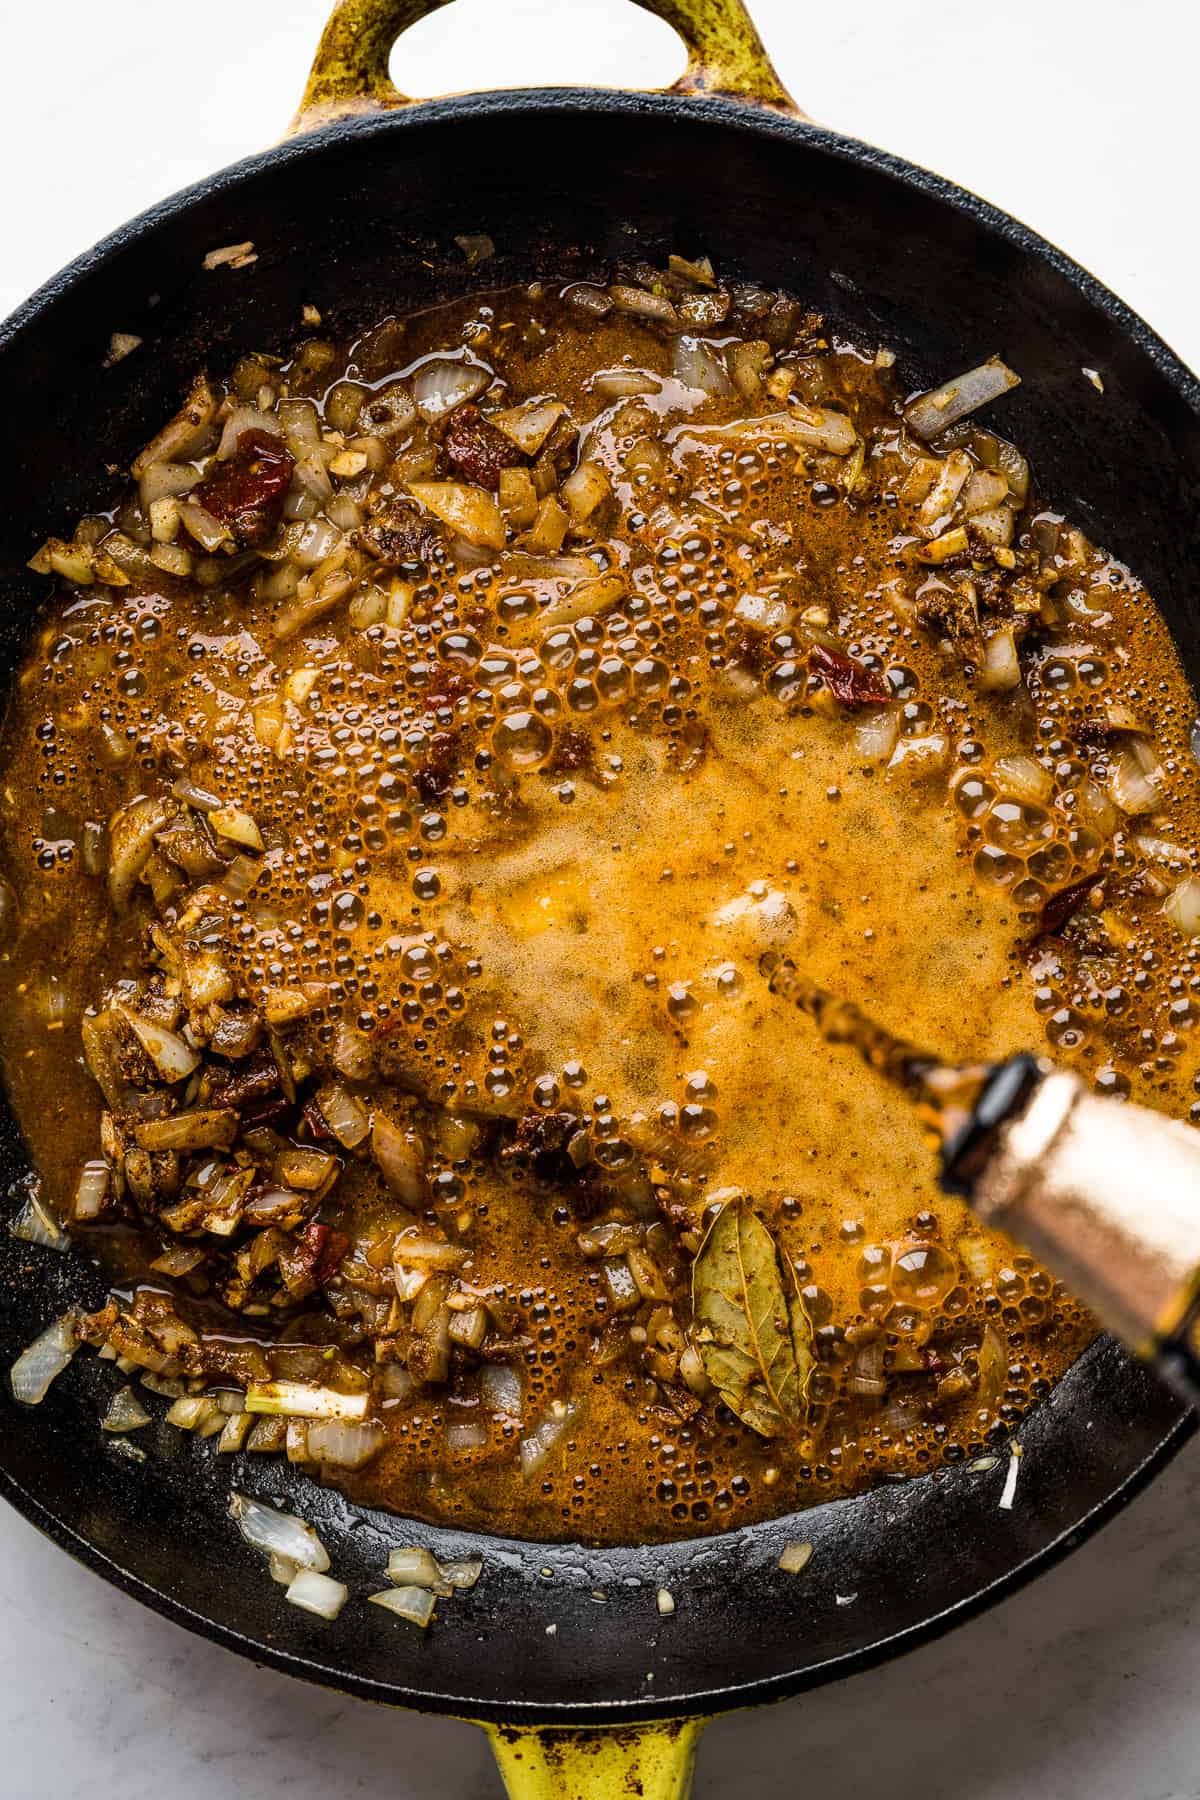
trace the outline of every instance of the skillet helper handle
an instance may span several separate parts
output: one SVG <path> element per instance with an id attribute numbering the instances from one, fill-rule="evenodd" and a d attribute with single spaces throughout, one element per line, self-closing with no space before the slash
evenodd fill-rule
<path id="1" fill-rule="evenodd" d="M 291 136 L 349 117 L 367 115 L 419 104 L 394 86 L 388 68 L 394 43 L 410 28 L 445 5 L 450 0 L 338 0 L 320 41 L 301 104 L 289 130 Z M 715 96 L 756 104 L 802 116 L 776 74 L 743 0 L 635 0 L 636 4 L 663 20 L 679 34 L 688 52 L 687 70 L 669 91 L 684 96 Z"/>
<path id="2" fill-rule="evenodd" d="M 697 1743 L 705 1720 L 684 1720 L 637 1727 L 589 1730 L 517 1729 L 485 1725 L 509 1800 L 627 1800 L 634 1794 L 641 1800 L 689 1800 Z"/>

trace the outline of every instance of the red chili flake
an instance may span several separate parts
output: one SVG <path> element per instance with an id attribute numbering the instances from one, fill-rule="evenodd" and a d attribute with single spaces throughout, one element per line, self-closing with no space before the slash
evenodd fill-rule
<path id="1" fill-rule="evenodd" d="M 307 1101 L 301 1113 L 301 1122 L 308 1135 L 317 1142 L 333 1140 L 335 1134 L 330 1130 L 315 1096 Z"/>
<path id="2" fill-rule="evenodd" d="M 447 456 L 453 467 L 473 483 L 490 490 L 497 490 L 502 470 L 523 465 L 526 459 L 518 447 L 484 417 L 477 406 L 468 402 L 454 409 L 449 418 L 443 440 Z"/>
<path id="3" fill-rule="evenodd" d="M 820 675 L 836 699 L 843 704 L 851 706 L 870 704 L 875 705 L 887 704 L 891 697 L 875 672 L 847 655 L 821 644 L 815 644 L 809 654 L 809 669 Z"/>
<path id="4" fill-rule="evenodd" d="M 239 434 L 234 456 L 215 465 L 196 491 L 196 498 L 217 520 L 230 526 L 236 538 L 245 546 L 261 543 L 272 529 L 292 477 L 294 459 L 278 435 L 261 428 L 252 428 Z"/>
<path id="5" fill-rule="evenodd" d="M 1094 873 L 1071 884 L 1049 897 L 1043 905 L 1039 927 L 1039 935 L 1057 935 L 1083 904 L 1089 894 L 1102 878 Z"/>
<path id="6" fill-rule="evenodd" d="M 319 1227 L 327 1233 L 314 1270 L 315 1278 L 319 1286 L 324 1286 L 336 1276 L 350 1247 L 350 1238 L 342 1233 L 327 1227 Z"/>

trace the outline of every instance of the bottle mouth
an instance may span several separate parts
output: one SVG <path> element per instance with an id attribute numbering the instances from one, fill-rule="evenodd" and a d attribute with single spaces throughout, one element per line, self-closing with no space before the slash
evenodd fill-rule
<path id="1" fill-rule="evenodd" d="M 1039 1059 L 1031 1053 L 1021 1052 L 999 1064 L 989 1073 L 969 1115 L 945 1140 L 941 1154 L 940 1184 L 946 1193 L 969 1199 L 978 1179 L 987 1165 L 1002 1127 L 1022 1111 L 1042 1078 L 1043 1068 Z"/>

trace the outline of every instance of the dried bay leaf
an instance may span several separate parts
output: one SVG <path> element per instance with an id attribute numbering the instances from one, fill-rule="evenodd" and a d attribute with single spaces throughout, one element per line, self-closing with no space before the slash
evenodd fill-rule
<path id="1" fill-rule="evenodd" d="M 807 1384 L 813 1364 L 812 1329 L 791 1268 L 780 1256 L 772 1235 L 744 1198 L 728 1200 L 709 1229 L 693 1266 L 692 1291 L 693 1321 L 691 1334 L 709 1378 L 732 1413 L 767 1439 L 804 1429 Z"/>

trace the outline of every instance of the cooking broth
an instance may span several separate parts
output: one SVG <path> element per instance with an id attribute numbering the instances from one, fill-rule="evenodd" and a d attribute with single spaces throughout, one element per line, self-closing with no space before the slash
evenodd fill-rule
<path id="1" fill-rule="evenodd" d="M 1048 1275 L 941 1195 L 911 1109 L 769 994 L 758 959 L 780 953 L 908 1038 L 964 1063 L 1044 1048 L 1107 1090 L 1187 1114 L 1194 1068 L 1197 772 L 1187 741 L 1194 704 L 1163 621 L 1134 575 L 1038 502 L 1026 461 L 960 404 L 1012 384 L 997 363 L 912 408 L 886 346 L 849 342 L 798 303 L 678 261 L 600 286 L 537 284 L 382 322 L 346 346 L 309 336 L 289 361 L 247 357 L 223 383 L 201 377 L 115 507 L 34 558 L 58 582 L 17 683 L 4 732 L 3 848 L 10 916 L 0 977 L 0 1046 L 47 1210 L 114 1261 L 115 1299 L 78 1329 L 149 1376 L 204 1455 L 283 1452 L 362 1499 L 425 1518 L 537 1537 L 629 1542 L 711 1532 L 970 1458 L 1003 1439 L 1094 1335 L 1094 1325 Z M 791 1323 L 751 1321 L 704 1239 L 723 1217 Z"/>

